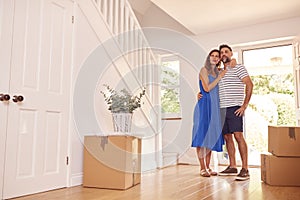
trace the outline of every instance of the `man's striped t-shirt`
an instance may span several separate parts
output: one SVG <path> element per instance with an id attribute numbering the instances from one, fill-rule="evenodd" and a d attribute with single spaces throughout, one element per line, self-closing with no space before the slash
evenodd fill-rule
<path id="1" fill-rule="evenodd" d="M 236 65 L 235 67 L 231 68 L 232 67 L 227 67 L 227 71 L 224 77 L 220 80 L 219 85 L 220 106 L 220 108 L 226 108 L 234 106 L 240 106 L 243 104 L 245 92 L 245 86 L 241 79 L 246 78 L 244 77 L 249 76 L 245 66 L 241 65 Z"/>

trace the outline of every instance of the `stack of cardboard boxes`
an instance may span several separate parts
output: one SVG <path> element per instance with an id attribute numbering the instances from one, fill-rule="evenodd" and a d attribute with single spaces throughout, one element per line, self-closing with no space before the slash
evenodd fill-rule
<path id="1" fill-rule="evenodd" d="M 261 180 L 270 185 L 279 186 L 300 186 L 300 127 L 290 127 L 268 126 L 268 150 L 269 154 L 261 154 Z"/>

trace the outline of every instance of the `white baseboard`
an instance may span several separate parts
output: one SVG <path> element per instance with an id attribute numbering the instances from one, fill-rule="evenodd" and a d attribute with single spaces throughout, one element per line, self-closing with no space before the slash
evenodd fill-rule
<path id="1" fill-rule="evenodd" d="M 71 178 L 70 187 L 81 185 L 83 184 L 83 173 L 75 173 L 77 174 L 72 174 Z"/>
<path id="2" fill-rule="evenodd" d="M 163 163 L 162 167 L 167 167 L 173 165 L 177 165 L 178 161 L 178 153 L 176 152 L 163 152 Z"/>

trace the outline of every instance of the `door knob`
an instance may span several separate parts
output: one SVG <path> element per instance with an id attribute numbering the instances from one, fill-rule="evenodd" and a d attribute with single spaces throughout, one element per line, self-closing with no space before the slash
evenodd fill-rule
<path id="1" fill-rule="evenodd" d="M 13 98 L 13 102 L 17 103 L 18 102 L 22 102 L 24 99 L 24 97 L 20 95 L 18 96 L 19 95 L 14 95 Z"/>
<path id="2" fill-rule="evenodd" d="M 0 101 L 9 101 L 10 99 L 10 95 L 6 94 L 0 94 Z"/>

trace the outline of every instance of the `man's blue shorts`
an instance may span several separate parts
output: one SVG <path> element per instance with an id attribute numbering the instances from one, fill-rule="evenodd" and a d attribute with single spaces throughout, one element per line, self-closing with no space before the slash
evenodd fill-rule
<path id="1" fill-rule="evenodd" d="M 232 106 L 234 107 L 222 108 L 221 109 L 221 121 L 223 126 L 222 133 L 223 134 L 231 134 L 235 132 L 243 132 L 243 116 L 236 116 L 234 113 L 236 110 L 240 108 L 240 106 Z"/>

